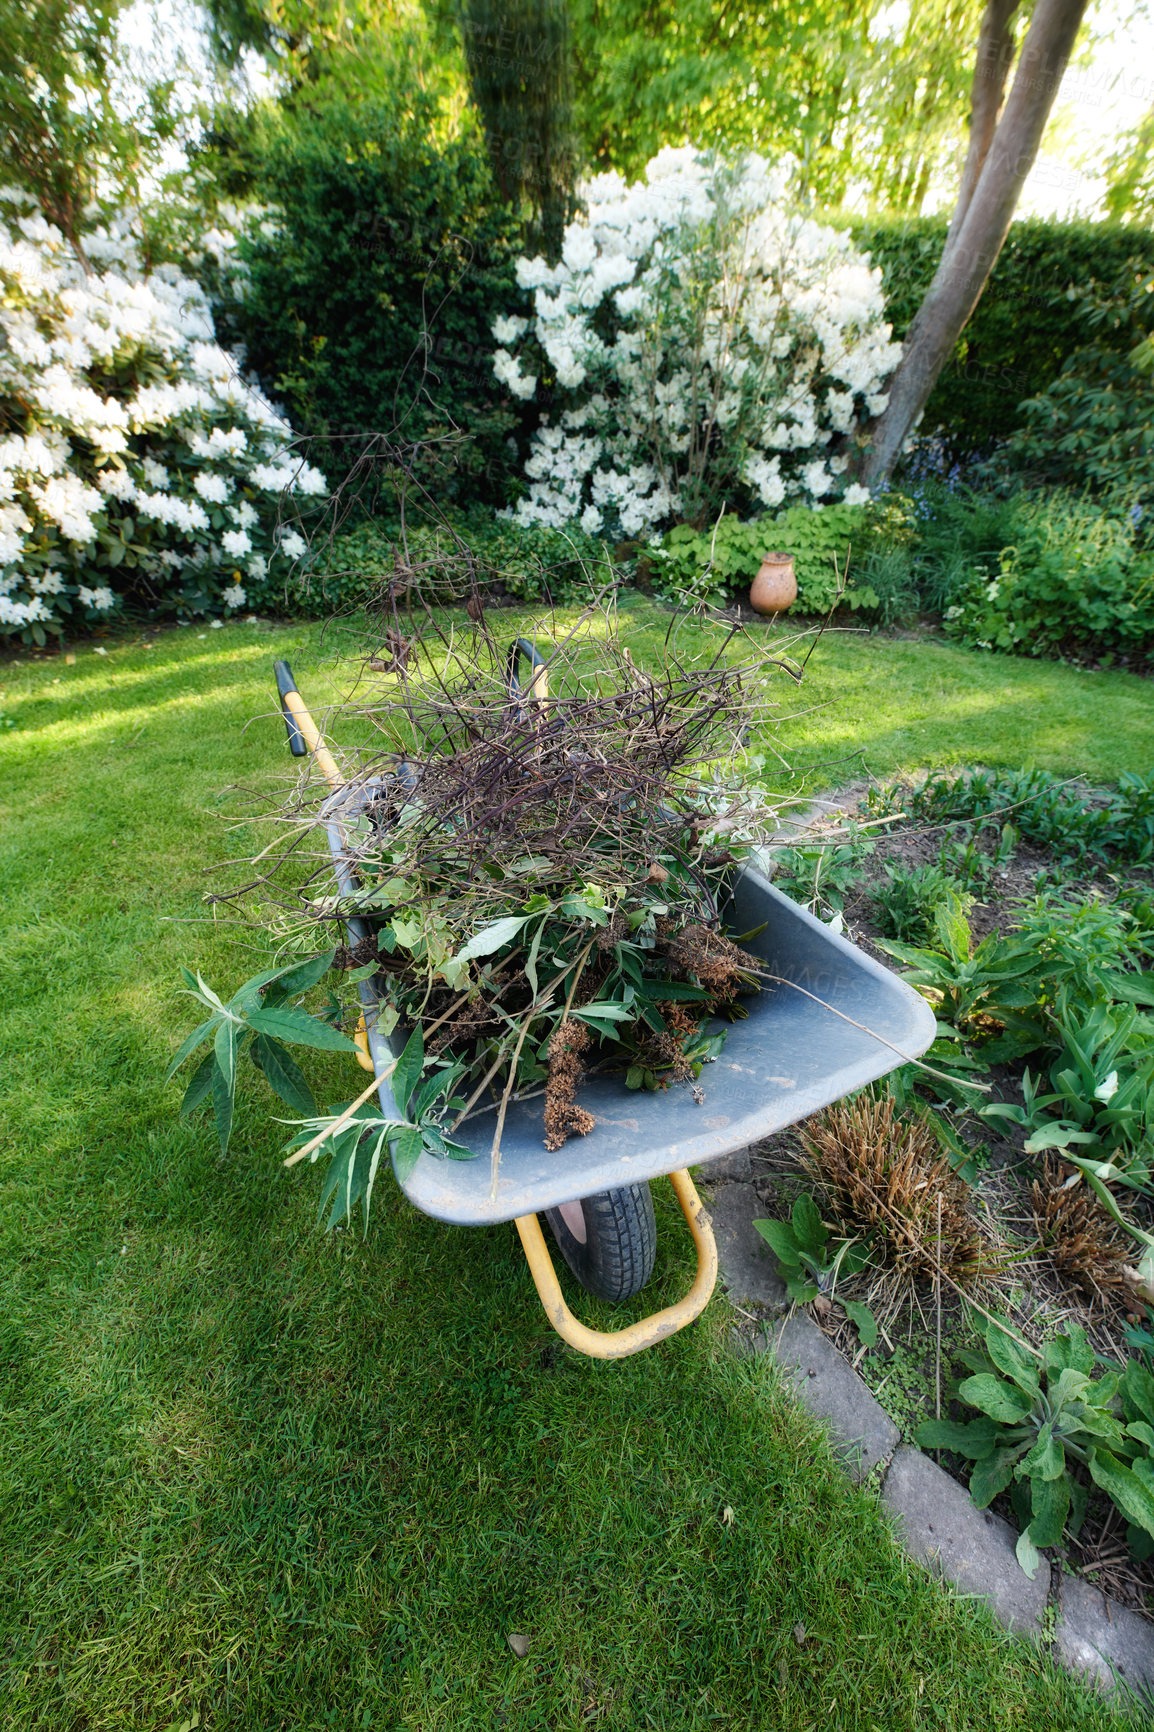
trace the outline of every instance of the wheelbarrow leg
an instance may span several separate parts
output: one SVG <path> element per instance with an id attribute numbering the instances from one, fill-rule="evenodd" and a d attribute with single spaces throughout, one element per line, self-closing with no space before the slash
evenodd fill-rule
<path id="1" fill-rule="evenodd" d="M 701 1314 L 713 1293 L 717 1277 L 717 1249 L 710 1221 L 688 1172 L 685 1168 L 668 1175 L 697 1246 L 698 1266 L 696 1278 L 688 1294 L 672 1306 L 612 1333 L 588 1328 L 572 1315 L 563 1297 L 536 1213 L 516 1218 L 515 1224 L 540 1298 L 549 1321 L 567 1343 L 593 1358 L 616 1359 L 636 1354 L 679 1331 Z"/>

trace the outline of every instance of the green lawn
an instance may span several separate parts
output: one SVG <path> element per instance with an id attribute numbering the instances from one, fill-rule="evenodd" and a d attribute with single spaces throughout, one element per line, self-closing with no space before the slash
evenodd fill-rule
<path id="1" fill-rule="evenodd" d="M 273 654 L 291 655 L 306 692 L 330 695 L 339 680 L 316 630 L 234 628 L 79 651 L 76 664 L 0 662 L 3 778 L 0 956 L 0 1224 L 4 1247 L 0 1319 L 0 1726 L 66 1732 L 207 1728 L 421 1732 L 694 1729 L 1102 1728 L 1124 1723 L 997 1628 L 979 1605 L 947 1597 L 893 1548 L 871 1495 L 848 1488 L 814 1428 L 778 1391 L 771 1365 L 730 1355 L 724 1301 L 667 1346 L 614 1366 L 577 1358 L 545 1326 L 512 1227 L 473 1233 L 439 1227 L 380 1190 L 369 1240 L 314 1230 L 318 1169 L 284 1173 L 264 1100 L 248 1090 L 227 1161 L 204 1126 L 176 1123 L 177 1085 L 162 1093 L 158 1076 L 195 1008 L 176 989 L 181 960 L 228 984 L 264 960 L 237 929 L 203 922 L 203 865 L 243 849 L 223 828 L 232 785 L 268 787 L 288 764 L 268 676 Z M 864 745 L 875 771 L 951 758 L 1034 763 L 1101 776 L 1150 765 L 1154 716 L 1141 682 L 861 639 L 827 639 L 812 686 L 843 707 L 798 731 L 797 754 L 811 763 Z M 647 1305 L 664 1302 L 690 1279 L 685 1240 L 662 1199 L 663 1253 Z M 349 1091 L 344 1061 L 319 1060 L 332 1097 Z M 531 1637 L 528 1659 L 515 1660 L 505 1638 L 514 1629 Z"/>

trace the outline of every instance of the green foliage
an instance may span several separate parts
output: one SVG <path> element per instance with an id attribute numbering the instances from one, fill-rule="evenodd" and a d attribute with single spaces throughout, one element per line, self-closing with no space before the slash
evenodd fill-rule
<path id="1" fill-rule="evenodd" d="M 979 833 L 992 827 L 1003 832 L 1007 818 L 1022 839 L 1053 851 L 1060 863 L 1076 865 L 1091 859 L 1123 861 L 1137 866 L 1154 860 L 1154 778 L 1123 771 L 1116 790 L 1094 790 L 1089 796 L 1045 771 L 998 769 L 952 773 L 935 771 L 913 789 L 899 784 L 870 792 L 869 810 L 880 817 L 904 811 L 911 819 L 933 826 L 959 821 L 976 824 Z"/>
<path id="2" fill-rule="evenodd" d="M 1118 223 L 1060 222 L 1033 218 L 1014 222 L 987 285 L 929 399 L 920 432 L 941 437 L 952 457 L 987 450 L 1025 424 L 1024 401 L 1047 391 L 1072 353 L 1086 342 L 1089 332 L 1080 291 L 1092 279 L 1111 285 L 1124 280 L 1135 257 L 1154 269 L 1154 233 Z M 949 219 L 945 217 L 859 218 L 849 224 L 856 241 L 883 270 L 888 315 L 897 338 L 903 338 L 922 302 L 940 258 Z M 1120 352 L 1129 346 L 1125 332 L 1103 332 L 1099 341 Z"/>
<path id="3" fill-rule="evenodd" d="M 807 195 L 837 206 L 851 182 L 891 208 L 917 208 L 935 168 L 951 161 L 964 136 L 980 10 L 975 0 L 915 0 L 899 29 L 872 30 L 875 9 L 862 0 L 761 13 L 728 9 L 718 0 L 579 0 L 573 8 L 577 118 L 587 155 L 600 165 L 635 174 L 661 146 L 693 141 L 722 148 L 753 147 L 772 157 L 788 151 L 797 157 Z"/>
<path id="4" fill-rule="evenodd" d="M 1054 492 L 1043 495 L 1019 494 L 1014 501 L 1013 542 L 1002 549 L 996 570 L 988 576 L 975 571 L 945 613 L 946 629 L 972 647 L 1032 655 L 1073 654 L 1107 656 L 1124 652 L 1142 659 L 1154 646 L 1154 553 L 1140 549 L 1134 515 L 1068 494 Z"/>
<path id="5" fill-rule="evenodd" d="M 889 937 L 903 942 L 924 941 L 930 936 L 937 910 L 952 895 L 957 897 L 959 890 L 958 879 L 937 865 L 927 864 L 910 868 L 899 862 L 887 861 L 884 866 L 886 881 L 875 888 L 872 895 L 881 929 Z M 963 897 L 960 904 L 965 908 L 968 900 Z"/>
<path id="6" fill-rule="evenodd" d="M 941 614 L 956 600 L 959 590 L 969 585 L 976 575 L 990 576 L 997 570 L 1003 549 L 1013 543 L 1015 530 L 1015 502 L 1002 494 L 949 484 L 933 477 L 917 482 L 917 528 L 913 555 L 915 580 L 923 606 Z"/>
<path id="7" fill-rule="evenodd" d="M 342 477 L 372 434 L 389 435 L 407 451 L 411 472 L 442 501 L 506 500 L 517 457 L 505 445 L 520 421 L 492 372 L 490 320 L 515 298 L 516 220 L 496 196 L 482 148 L 471 130 L 446 142 L 437 142 L 435 104 L 414 99 L 407 111 L 373 100 L 353 106 L 337 102 L 275 129 L 256 166 L 256 194 L 269 209 L 238 243 L 243 270 L 227 280 L 217 314 L 221 336 L 245 345 L 248 360 L 267 389 L 288 408 L 294 426 L 320 438 L 327 468 Z"/>
<path id="8" fill-rule="evenodd" d="M 992 1322 L 985 1333 L 988 1358 L 958 1389 L 959 1398 L 985 1416 L 964 1425 L 934 1419 L 920 1426 L 916 1440 L 925 1449 L 949 1449 L 971 1461 L 970 1494 L 977 1507 L 986 1508 L 998 1494 L 1013 1486 L 1015 1511 L 1023 1525 L 1017 1548 L 1018 1563 L 1031 1578 L 1037 1573 L 1040 1549 L 1057 1545 L 1068 1524 L 1076 1534 L 1085 1513 L 1086 1482 L 1076 1477 L 1071 1464 L 1081 1465 L 1131 1519 L 1154 1536 L 1154 1465 L 1141 1456 L 1133 1468 L 1117 1458 L 1132 1452 L 1139 1438 L 1118 1412 L 1120 1376 L 1112 1372 L 1094 1380 L 1094 1353 L 1077 1327 L 1048 1343 L 1038 1361 L 1007 1330 Z M 1150 1392 L 1136 1383 L 1143 1398 Z"/>
<path id="9" fill-rule="evenodd" d="M 795 1200 L 789 1222 L 766 1219 L 755 1220 L 753 1225 L 775 1253 L 790 1297 L 797 1303 L 810 1303 L 821 1294 L 832 1294 L 840 1277 L 860 1272 L 869 1255 L 864 1247 L 852 1240 L 835 1240 L 822 1219 L 813 1196 L 804 1193 Z M 855 1311 L 864 1315 L 853 1320 L 868 1332 L 872 1315 L 866 1306 L 855 1306 Z"/>
<path id="10" fill-rule="evenodd" d="M 459 601 L 469 594 L 474 578 L 479 590 L 526 602 L 584 603 L 614 581 L 615 571 L 604 545 L 574 526 L 563 531 L 501 519 L 482 506 L 465 511 L 444 510 L 438 522 L 395 522 L 371 519 L 334 537 L 318 556 L 291 599 L 294 613 L 321 616 L 374 598 L 390 580 L 398 581 L 398 562 L 403 566 L 415 600 L 431 603 Z"/>
<path id="11" fill-rule="evenodd" d="M 212 1041 L 212 1050 L 201 1060 L 189 1083 L 179 1112 L 185 1118 L 211 1097 L 222 1155 L 227 1152 L 233 1120 L 239 1062 L 246 1051 L 276 1094 L 298 1112 L 315 1113 L 315 1105 L 308 1085 L 285 1044 L 298 1044 L 330 1051 L 356 1051 L 354 1044 L 325 1018 L 313 1016 L 290 1001 L 317 984 L 330 969 L 336 952 L 332 952 L 261 973 L 246 981 L 226 1005 L 199 976 L 181 969 L 189 991 L 211 1014 L 181 1044 L 166 1073 L 165 1082 L 206 1042 Z"/>
<path id="12" fill-rule="evenodd" d="M 846 892 L 860 879 L 862 861 L 872 852 L 875 845 L 872 839 L 856 832 L 847 842 L 806 845 L 778 850 L 774 856 L 774 882 L 786 894 L 809 906 L 811 912 L 825 919 L 843 912 Z"/>
<path id="13" fill-rule="evenodd" d="M 910 593 L 905 574 L 905 551 L 914 536 L 911 505 L 898 493 L 866 505 L 832 504 L 820 509 L 799 505 L 743 523 L 735 514 L 725 514 L 711 527 L 699 531 L 683 524 L 668 531 L 660 548 L 645 555 L 658 570 L 657 592 L 671 599 L 724 600 L 729 592 L 749 586 L 767 552 L 782 551 L 793 556 L 798 586 L 798 609 L 809 613 L 825 613 L 838 604 L 877 613 L 887 625 L 903 611 Z M 882 592 L 875 590 L 858 572 L 859 559 L 881 576 Z"/>
<path id="14" fill-rule="evenodd" d="M 1014 456 L 1048 479 L 1077 487 L 1089 486 L 1114 495 L 1124 511 L 1139 505 L 1146 514 L 1154 503 L 1154 396 L 1151 373 L 1154 368 L 1154 276 L 1149 259 L 1135 258 L 1120 279 L 1111 285 L 1094 280 L 1071 293 L 1091 339 L 1069 354 L 1048 390 L 1021 405 L 1028 425 L 1013 441 Z"/>

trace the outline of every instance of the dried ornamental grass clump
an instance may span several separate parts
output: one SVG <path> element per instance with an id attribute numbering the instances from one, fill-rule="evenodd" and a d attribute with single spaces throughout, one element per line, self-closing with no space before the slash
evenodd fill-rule
<path id="1" fill-rule="evenodd" d="M 1108 1303 L 1121 1296 L 1118 1290 L 1129 1288 L 1125 1271 L 1132 1255 L 1127 1240 L 1087 1188 L 1080 1174 L 1047 1154 L 1040 1175 L 1031 1184 L 1030 1205 L 1040 1248 L 1060 1275 L 1075 1285 L 1088 1301 Z"/>
<path id="2" fill-rule="evenodd" d="M 979 1278 L 988 1260 L 978 1225 L 971 1211 L 967 1186 L 944 1158 L 932 1127 L 918 1116 L 898 1114 L 891 1097 L 876 1099 L 862 1095 L 829 1108 L 808 1121 L 801 1133 L 805 1153 L 801 1164 L 823 1191 L 830 1212 L 849 1233 L 872 1232 L 883 1263 L 902 1276 L 933 1278 L 938 1268 L 961 1285 Z"/>

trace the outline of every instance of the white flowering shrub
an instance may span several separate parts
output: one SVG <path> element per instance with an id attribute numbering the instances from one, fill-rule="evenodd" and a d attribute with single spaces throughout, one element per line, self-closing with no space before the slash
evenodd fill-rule
<path id="1" fill-rule="evenodd" d="M 596 177 L 587 188 L 587 215 L 567 228 L 560 262 L 552 268 L 542 258 L 518 260 L 518 283 L 533 294 L 531 314 L 497 318 L 494 374 L 516 396 L 528 400 L 546 383 L 554 399 L 534 437 L 525 468 L 527 493 L 514 508 L 519 521 L 557 526 L 577 518 L 588 533 L 647 537 L 676 519 L 704 525 L 725 505 L 742 513 L 796 503 L 863 502 L 869 495 L 847 476 L 856 432 L 887 403 L 882 385 L 902 353 L 885 321 L 881 277 L 847 235 L 799 214 L 789 203 L 789 168 L 774 168 L 754 154 L 732 164 L 689 147 L 661 151 L 634 186 L 614 172 Z"/>
<path id="2" fill-rule="evenodd" d="M 67 614 L 88 623 L 110 616 L 129 598 L 143 605 L 214 614 L 258 603 L 269 595 L 277 558 L 285 566 L 306 554 L 306 540 L 286 522 L 291 495 L 324 493 L 325 479 L 293 452 L 289 427 L 237 373 L 236 365 L 217 344 L 202 289 L 170 265 L 144 274 L 128 229 L 87 234 L 88 273 L 58 231 L 24 206 L 23 194 L 3 192 L 7 213 L 0 228 L 0 633 L 43 644 Z"/>

